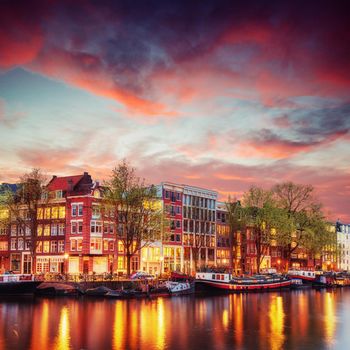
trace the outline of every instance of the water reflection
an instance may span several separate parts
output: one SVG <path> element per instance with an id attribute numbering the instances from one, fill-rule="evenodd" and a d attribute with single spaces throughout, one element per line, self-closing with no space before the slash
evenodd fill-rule
<path id="1" fill-rule="evenodd" d="M 283 309 L 283 296 L 273 296 L 270 302 L 269 312 L 270 326 L 270 349 L 274 350 L 281 349 L 284 342 L 285 337 L 284 332 L 284 317 L 285 317 Z"/>
<path id="2" fill-rule="evenodd" d="M 345 344 L 350 343 L 350 333 L 343 324 L 342 319 L 348 316 L 343 310 L 350 310 L 350 290 L 343 289 L 331 292 L 303 291 L 280 293 L 249 294 L 237 294 L 225 296 L 198 297 L 160 298 L 156 300 L 128 300 L 124 301 L 75 299 L 36 299 L 28 301 L 0 301 L 0 350 L 21 348 L 34 349 L 55 349 L 59 350 L 76 349 L 180 349 L 292 349 L 301 348 L 314 349 L 331 348 L 340 343 Z"/>
<path id="3" fill-rule="evenodd" d="M 56 340 L 55 339 L 54 349 L 61 350 L 67 350 L 71 348 L 70 345 L 70 336 L 69 321 L 68 310 L 67 306 L 64 306 L 61 310 L 59 323 L 58 330 L 58 334 Z"/>
<path id="4" fill-rule="evenodd" d="M 325 313 L 324 311 L 325 316 L 324 323 L 325 338 L 328 345 L 330 346 L 334 344 L 334 338 L 336 327 L 335 305 L 334 304 L 334 295 L 330 293 L 326 293 L 324 299 L 324 305 Z"/>

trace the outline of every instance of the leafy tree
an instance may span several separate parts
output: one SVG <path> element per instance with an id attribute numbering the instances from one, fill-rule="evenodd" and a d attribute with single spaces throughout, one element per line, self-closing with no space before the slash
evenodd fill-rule
<path id="1" fill-rule="evenodd" d="M 291 182 L 286 182 L 277 185 L 272 188 L 273 195 L 278 207 L 286 211 L 289 218 L 293 223 L 294 230 L 284 230 L 279 232 L 278 243 L 284 247 L 288 263 L 293 252 L 300 247 L 307 249 L 312 255 L 322 251 L 322 247 L 331 243 L 332 239 L 327 228 L 327 222 L 322 212 L 322 206 L 315 197 L 314 192 L 314 188 L 310 185 L 295 184 Z"/>
<path id="2" fill-rule="evenodd" d="M 235 272 L 237 273 L 238 246 L 238 242 L 242 235 L 245 231 L 244 226 L 245 226 L 244 217 L 244 210 L 239 200 L 233 199 L 229 197 L 226 203 L 226 207 L 228 215 L 229 231 L 229 247 L 230 249 L 229 254 L 230 264 L 229 266 L 231 271 L 236 270 Z"/>
<path id="3" fill-rule="evenodd" d="M 124 160 L 113 169 L 110 179 L 105 183 L 104 200 L 104 210 L 112 213 L 112 217 L 117 228 L 117 238 L 123 242 L 127 265 L 127 274 L 130 275 L 131 271 L 131 258 L 144 247 L 148 245 L 152 241 L 161 239 L 161 237 L 165 223 L 163 212 L 157 193 L 156 187 L 146 185 L 145 180 L 136 176 L 135 169 L 130 167 L 125 160 Z"/>
<path id="4" fill-rule="evenodd" d="M 38 219 L 37 214 L 40 207 L 44 206 L 48 198 L 46 187 L 46 178 L 42 173 L 40 169 L 34 169 L 30 172 L 23 175 L 18 182 L 16 191 L 7 190 L 3 195 L 3 207 L 9 212 L 8 224 L 15 229 L 16 229 L 17 235 L 23 236 L 28 243 L 29 241 L 29 249 L 32 259 L 35 257 L 38 243 Z"/>
<path id="5" fill-rule="evenodd" d="M 263 189 L 258 187 L 252 187 L 244 194 L 243 199 L 245 220 L 247 228 L 251 229 L 251 237 L 255 244 L 257 259 L 257 272 L 260 272 L 261 265 L 264 259 L 269 253 L 270 246 L 277 243 L 278 244 L 281 233 L 290 232 L 293 230 L 293 224 L 290 219 L 285 210 L 278 207 L 273 197 L 272 191 Z"/>

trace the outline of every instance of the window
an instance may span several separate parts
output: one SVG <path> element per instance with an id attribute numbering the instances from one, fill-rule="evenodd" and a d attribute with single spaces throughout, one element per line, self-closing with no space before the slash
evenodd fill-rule
<path id="1" fill-rule="evenodd" d="M 51 236 L 57 236 L 58 228 L 59 227 L 55 224 L 54 224 L 52 225 L 51 226 Z"/>
<path id="2" fill-rule="evenodd" d="M 124 253 L 124 246 L 123 242 L 119 240 L 118 243 L 118 253 Z"/>
<path id="3" fill-rule="evenodd" d="M 59 190 L 55 192 L 55 195 L 56 199 L 64 198 L 63 197 L 63 191 L 61 190 Z"/>
<path id="4" fill-rule="evenodd" d="M 50 241 L 44 241 L 43 248 L 43 253 L 49 253 L 50 251 Z"/>
<path id="5" fill-rule="evenodd" d="M 125 260 L 124 256 L 118 256 L 118 270 L 123 270 L 125 267 L 125 263 L 124 265 Z"/>
<path id="6" fill-rule="evenodd" d="M 11 270 L 17 272 L 21 271 L 20 270 L 20 263 L 21 261 L 20 254 L 11 254 Z"/>
<path id="7" fill-rule="evenodd" d="M 93 205 L 92 208 L 92 217 L 96 219 L 99 219 L 100 217 L 100 207 L 96 205 Z"/>
<path id="8" fill-rule="evenodd" d="M 181 221 L 180 220 L 176 220 L 176 228 L 181 228 Z"/>
<path id="9" fill-rule="evenodd" d="M 72 216 L 82 216 L 83 214 L 83 204 L 81 203 L 75 203 L 73 204 L 72 205 Z"/>
<path id="10" fill-rule="evenodd" d="M 65 233 L 65 227 L 63 223 L 62 223 L 58 225 L 58 235 L 64 235 Z"/>
<path id="11" fill-rule="evenodd" d="M 57 253 L 57 247 L 58 249 L 57 241 L 53 240 L 52 242 L 51 240 L 51 253 Z"/>
<path id="12" fill-rule="evenodd" d="M 176 198 L 177 200 L 181 200 L 181 196 L 180 193 L 177 192 L 176 194 Z"/>
<path id="13" fill-rule="evenodd" d="M 77 240 L 73 239 L 70 241 L 71 245 L 70 250 L 72 251 L 76 251 L 77 249 Z"/>
<path id="14" fill-rule="evenodd" d="M 25 230 L 25 234 L 26 236 L 30 236 L 31 234 L 31 229 L 28 227 L 26 227 Z"/>
<path id="15" fill-rule="evenodd" d="M 50 219 L 51 217 L 51 210 L 48 206 L 46 209 L 45 207 L 44 214 L 44 219 Z"/>
<path id="16" fill-rule="evenodd" d="M 23 238 L 19 238 L 18 241 L 18 250 L 23 250 L 24 248 L 24 242 Z"/>
<path id="17" fill-rule="evenodd" d="M 114 251 L 114 242 L 113 241 L 109 241 L 109 249 L 110 251 Z"/>
<path id="18" fill-rule="evenodd" d="M 65 218 L 65 208 L 64 206 L 60 206 L 59 209 L 59 218 Z"/>
<path id="19" fill-rule="evenodd" d="M 11 225 L 11 236 L 16 236 L 17 234 L 17 226 L 15 225 Z"/>
<path id="20" fill-rule="evenodd" d="M 52 207 L 51 214 L 51 218 L 54 219 L 58 219 L 59 213 L 59 208 L 57 207 Z"/>
<path id="21" fill-rule="evenodd" d="M 81 221 L 72 221 L 71 224 L 72 227 L 71 232 L 72 234 L 79 233 L 77 234 L 82 234 L 83 232 L 83 222 Z"/>
<path id="22" fill-rule="evenodd" d="M 7 232 L 6 227 L 0 227 L 0 235 L 5 235 L 7 234 L 6 230 Z"/>
<path id="23" fill-rule="evenodd" d="M 8 242 L 6 241 L 0 241 L 0 251 L 7 251 L 8 249 Z"/>
<path id="24" fill-rule="evenodd" d="M 37 211 L 37 219 L 43 219 L 43 208 L 38 208 Z"/>
<path id="25" fill-rule="evenodd" d="M 44 232 L 43 230 L 44 236 L 50 236 L 50 225 L 44 225 Z"/>
<path id="26" fill-rule="evenodd" d="M 72 221 L 71 224 L 71 234 L 76 234 L 77 232 L 77 223 L 76 221 Z"/>
<path id="27" fill-rule="evenodd" d="M 30 250 L 31 246 L 31 241 L 27 240 L 25 242 L 25 250 Z"/>
<path id="28" fill-rule="evenodd" d="M 101 234 L 102 232 L 102 222 L 98 221 L 91 221 L 90 230 L 90 231 L 92 234 L 97 233 Z"/>
<path id="29" fill-rule="evenodd" d="M 139 268 L 139 261 L 138 256 L 133 256 L 131 259 L 131 270 L 133 271 L 137 271 Z"/>
<path id="30" fill-rule="evenodd" d="M 37 242 L 36 248 L 36 252 L 39 253 L 43 252 L 42 251 L 42 241 L 38 241 L 40 242 Z"/>
<path id="31" fill-rule="evenodd" d="M 102 239 L 100 238 L 92 238 L 90 242 L 90 250 L 99 251 L 103 250 L 102 249 Z"/>
<path id="32" fill-rule="evenodd" d="M 106 250 L 104 251 L 108 250 L 108 240 L 103 240 L 103 250 Z"/>
<path id="33" fill-rule="evenodd" d="M 64 241 L 58 241 L 58 252 L 64 252 Z"/>
<path id="34" fill-rule="evenodd" d="M 14 237 L 14 239 L 11 239 L 11 250 L 16 250 L 17 248 L 17 241 Z"/>
<path id="35" fill-rule="evenodd" d="M 177 214 L 181 214 L 181 207 L 180 206 L 176 206 L 176 212 Z"/>
<path id="36" fill-rule="evenodd" d="M 170 194 L 169 191 L 165 191 L 165 198 L 168 199 L 170 198 Z"/>

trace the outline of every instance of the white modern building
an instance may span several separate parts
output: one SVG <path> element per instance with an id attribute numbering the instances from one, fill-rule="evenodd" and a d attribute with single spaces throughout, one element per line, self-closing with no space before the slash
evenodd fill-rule
<path id="1" fill-rule="evenodd" d="M 344 224 L 339 222 L 338 221 L 336 225 L 337 230 L 337 234 L 338 256 L 338 268 L 339 270 L 343 270 L 350 271 L 350 224 Z"/>

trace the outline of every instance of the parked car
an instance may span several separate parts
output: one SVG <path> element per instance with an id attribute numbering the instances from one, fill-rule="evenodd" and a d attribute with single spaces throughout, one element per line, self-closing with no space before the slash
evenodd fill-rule
<path id="1" fill-rule="evenodd" d="M 155 277 L 155 276 L 148 273 L 144 271 L 138 271 L 136 272 L 131 275 L 131 279 L 154 279 Z"/>

